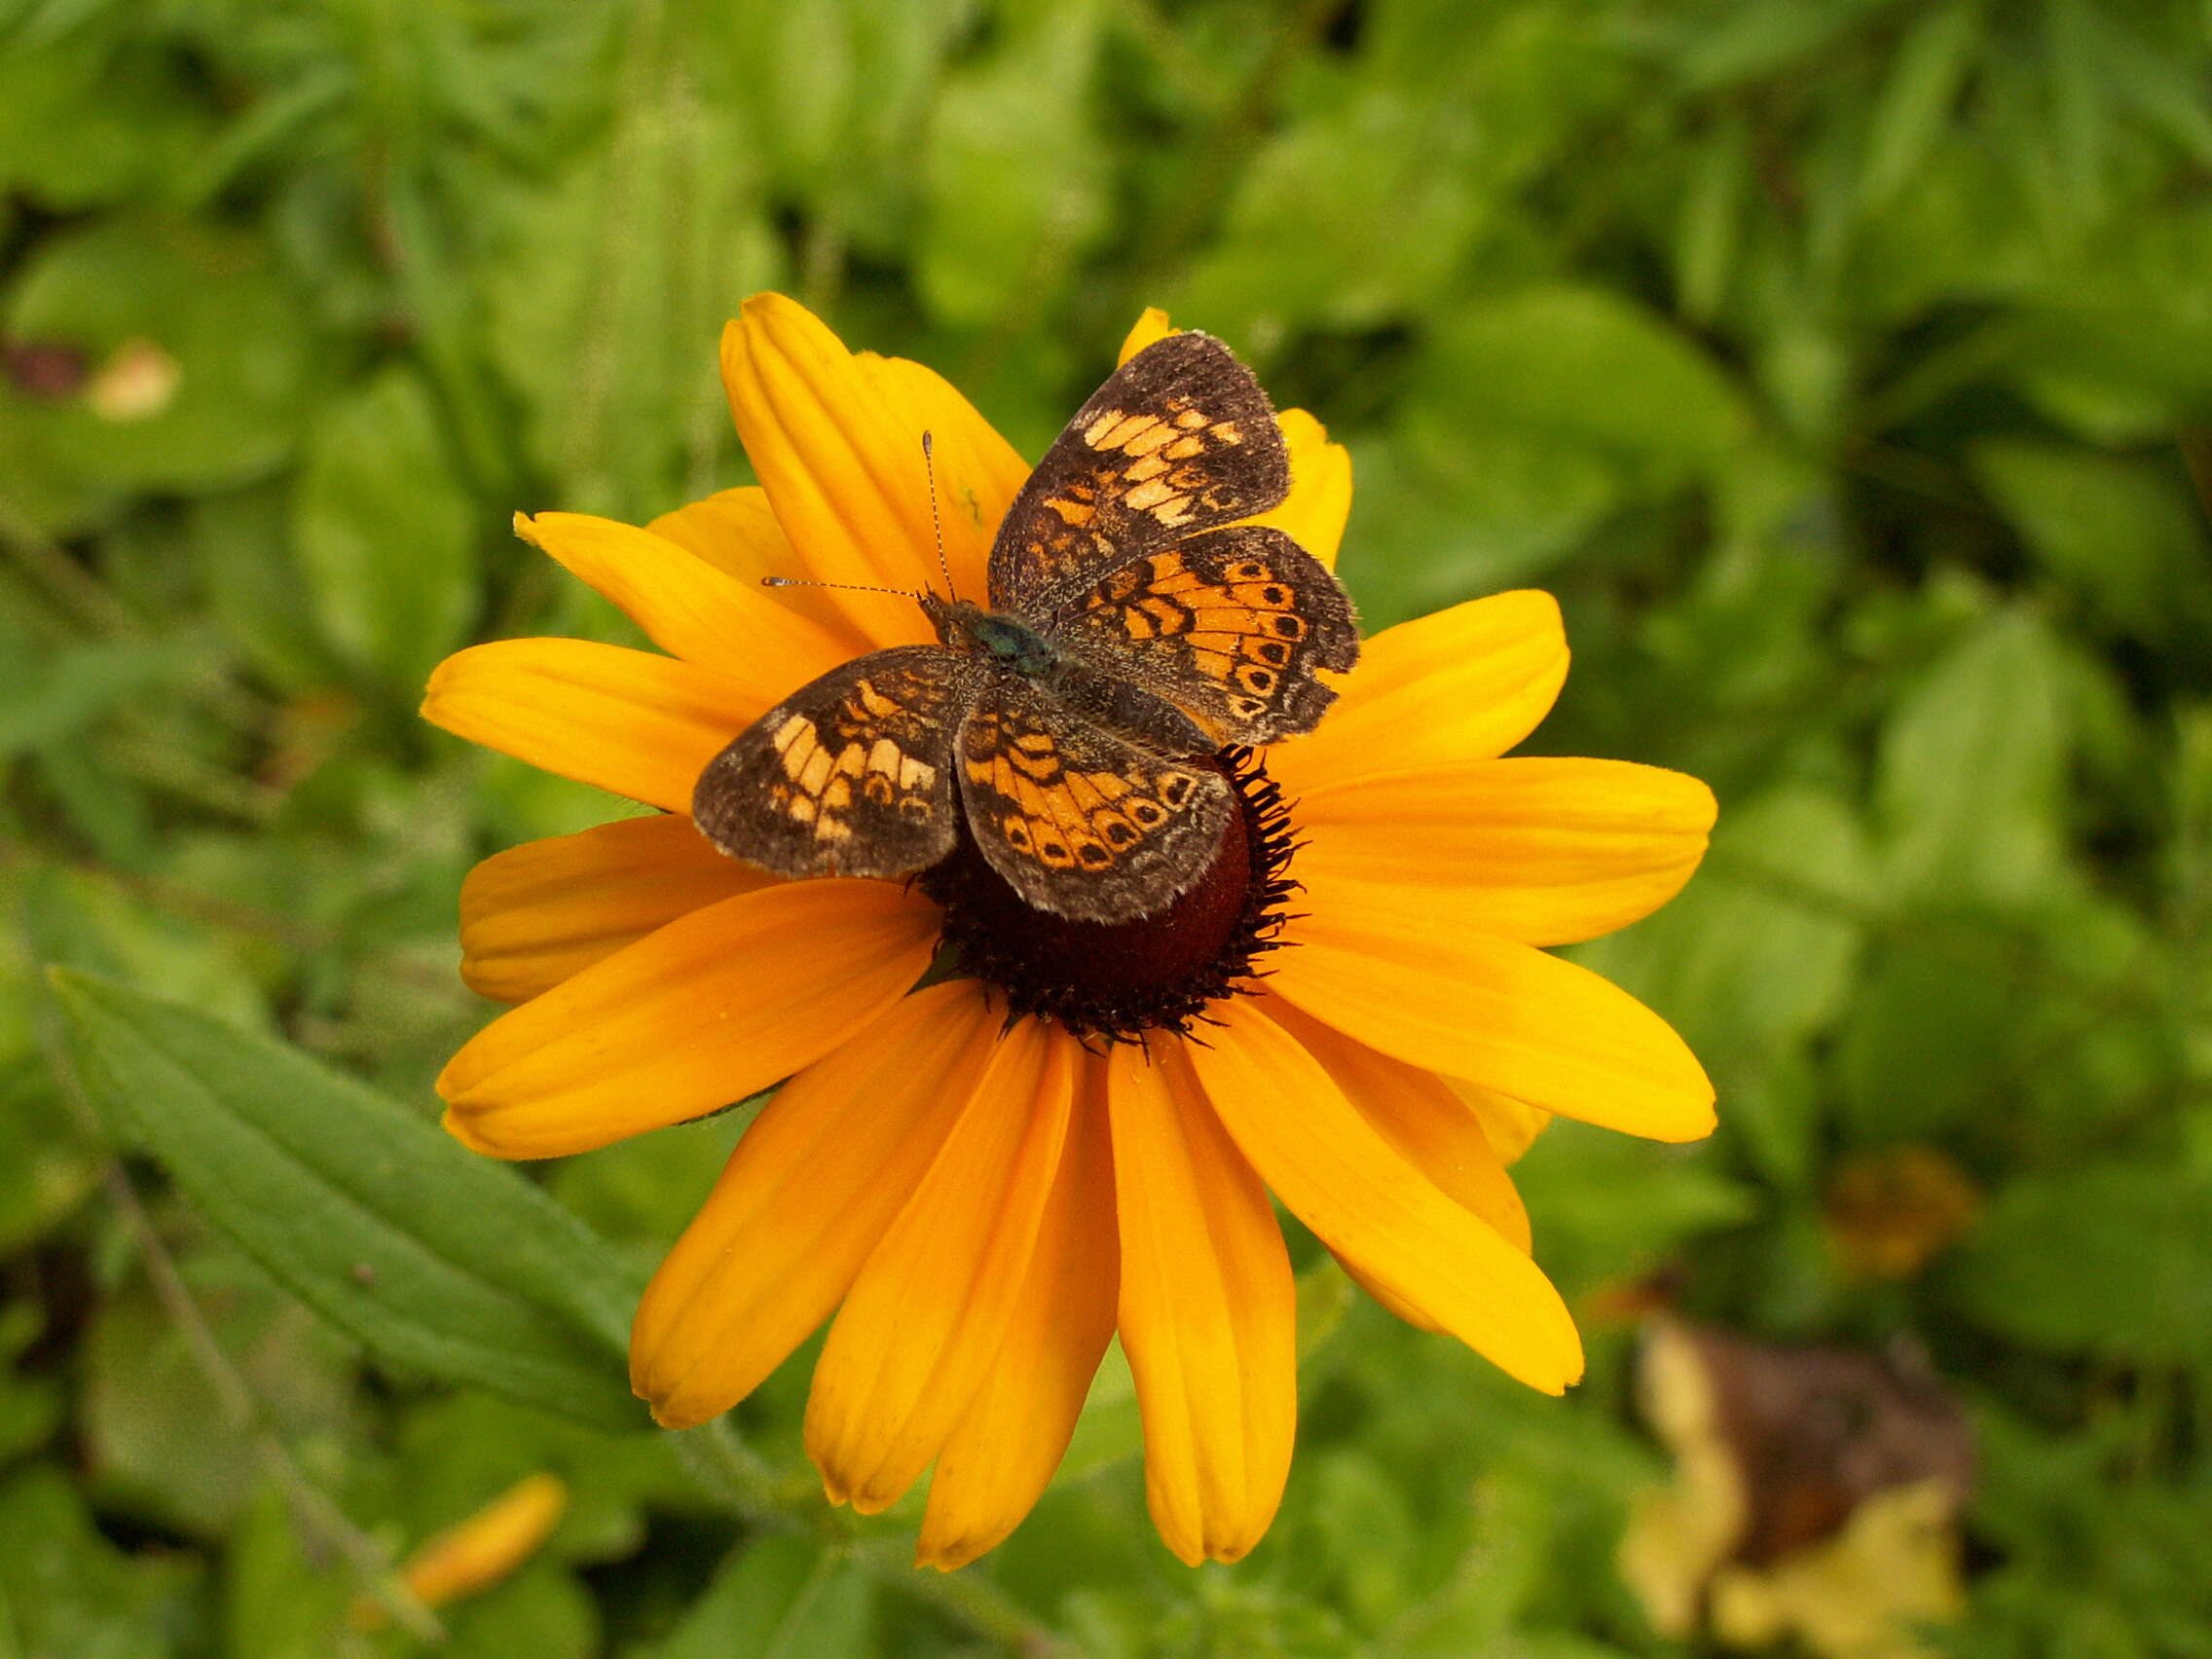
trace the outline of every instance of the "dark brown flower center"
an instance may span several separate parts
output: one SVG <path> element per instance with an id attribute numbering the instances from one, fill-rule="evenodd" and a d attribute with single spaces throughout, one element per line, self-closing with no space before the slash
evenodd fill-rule
<path id="1" fill-rule="evenodd" d="M 1033 1015 L 1059 1021 L 1080 1036 L 1130 1041 L 1151 1030 L 1187 1031 L 1212 1001 L 1254 988 L 1256 958 L 1279 945 L 1284 904 L 1299 886 L 1286 872 L 1293 849 L 1287 805 L 1254 754 L 1233 748 L 1209 763 L 1230 780 L 1240 806 L 1205 874 L 1162 911 L 1131 922 L 1110 923 L 1062 918 L 1031 907 L 998 875 L 965 837 L 952 856 L 920 877 L 921 889 L 943 908 L 941 973 L 978 977 L 1004 992 L 1011 1016 Z"/>

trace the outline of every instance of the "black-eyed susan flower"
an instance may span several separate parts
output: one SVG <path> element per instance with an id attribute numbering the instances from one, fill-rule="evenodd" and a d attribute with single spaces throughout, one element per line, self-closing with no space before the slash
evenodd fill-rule
<path id="1" fill-rule="evenodd" d="M 1714 808 L 1694 779 L 1623 762 L 1501 757 L 1548 712 L 1567 666 L 1558 608 L 1537 592 L 1479 600 L 1371 638 L 1319 730 L 1233 765 L 1240 809 L 1205 876 L 1161 915 L 1114 927 L 1032 911 L 959 856 L 922 881 L 780 880 L 719 854 L 686 816 L 706 762 L 793 689 L 861 653 L 932 637 L 912 599 L 844 589 L 760 586 L 762 575 L 915 590 L 939 569 L 922 432 L 934 433 L 936 504 L 955 590 L 977 595 L 994 532 L 1029 468 L 951 387 L 920 364 L 849 352 L 816 317 L 778 295 L 756 298 L 725 333 L 721 365 L 739 433 L 762 484 L 715 496 L 643 528 L 559 513 L 517 522 L 524 535 L 626 610 L 667 655 L 562 639 L 499 642 L 460 652 L 435 673 L 424 714 L 459 734 L 664 811 L 499 853 L 462 890 L 463 976 L 513 1009 L 462 1049 L 439 1081 L 454 1134 L 500 1158 L 559 1157 L 710 1112 L 782 1082 L 645 1296 L 633 1334 L 633 1382 L 663 1424 L 686 1427 L 731 1408 L 832 1314 L 807 1409 L 806 1440 L 831 1499 L 879 1511 L 934 1467 L 918 1556 L 952 1568 L 1002 1540 L 1047 1486 L 1109 1341 L 1124 1345 L 1144 1420 L 1148 1504 L 1164 1541 L 1185 1562 L 1241 1557 L 1266 1530 L 1286 1481 L 1296 1417 L 1292 1276 L 1271 1192 L 1372 1292 L 1404 1318 L 1461 1339 L 1531 1387 L 1560 1392 L 1583 1365 L 1573 1321 L 1537 1266 L 1506 1165 L 1554 1113 L 1671 1141 L 1711 1129 L 1712 1088 L 1677 1035 L 1626 993 L 1542 948 L 1605 934 L 1664 903 L 1700 859 Z M 1282 414 L 1293 487 L 1266 521 L 1332 564 L 1350 500 L 1349 461 L 1309 415 Z M 1167 331 L 1148 313 L 1124 356 Z"/>

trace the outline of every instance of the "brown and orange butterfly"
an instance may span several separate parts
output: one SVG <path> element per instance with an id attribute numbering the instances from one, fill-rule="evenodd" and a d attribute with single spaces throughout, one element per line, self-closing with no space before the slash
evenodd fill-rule
<path id="1" fill-rule="evenodd" d="M 1204 872 L 1237 805 L 1214 755 L 1227 745 L 1258 745 L 1310 730 L 1336 696 L 1316 673 L 1348 671 L 1360 649 L 1351 604 L 1332 572 L 1278 530 L 1240 522 L 1278 505 L 1290 487 L 1288 457 L 1270 402 L 1250 373 L 1211 336 L 1182 332 L 1134 354 L 1078 412 L 1009 508 L 988 559 L 989 608 L 930 592 L 917 596 L 940 643 L 874 651 L 819 678 L 768 712 L 707 765 L 694 791 L 694 819 L 720 850 L 785 876 L 905 877 L 942 862 L 963 832 L 1030 906 L 1076 919 L 1121 923 L 1161 910 Z"/>

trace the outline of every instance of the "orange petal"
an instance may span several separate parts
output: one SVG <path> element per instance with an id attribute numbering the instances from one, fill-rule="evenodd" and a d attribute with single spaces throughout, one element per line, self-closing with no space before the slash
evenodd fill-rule
<path id="1" fill-rule="evenodd" d="M 624 610 L 663 650 L 727 677 L 765 707 L 851 657 L 838 638 L 772 600 L 765 589 L 739 583 L 663 536 L 617 521 L 571 513 L 544 513 L 535 519 L 516 514 L 515 531 Z"/>
<path id="2" fill-rule="evenodd" d="M 495 1020 L 458 1052 L 437 1081 L 454 1133 L 479 1151 L 510 1158 L 563 1157 L 739 1102 L 830 1051 L 875 1020 L 912 986 L 935 949 L 940 917 L 935 906 L 889 884 L 855 879 L 773 884 L 695 910 Z"/>
<path id="3" fill-rule="evenodd" d="M 445 729 L 545 769 L 647 804 L 687 813 L 697 776 L 711 758 L 771 705 L 742 683 L 694 665 L 614 645 L 565 639 L 523 639 L 475 645 L 443 660 L 431 677 L 421 714 Z"/>
<path id="4" fill-rule="evenodd" d="M 835 1307 L 923 1177 L 970 1099 L 997 1043 L 1001 1020 L 974 981 L 954 980 L 919 990 L 877 1017 L 866 1032 L 793 1078 L 745 1133 L 706 1204 L 648 1284 L 632 1330 L 632 1384 L 666 1427 L 687 1428 L 726 1410 L 755 1388 Z"/>
<path id="5" fill-rule="evenodd" d="M 985 598 L 987 558 L 1001 520 L 1032 468 L 962 394 L 934 370 L 914 361 L 864 352 L 855 356 L 864 373 L 871 380 L 904 430 L 929 432 L 946 560 L 957 595 L 980 602 Z M 933 551 L 930 557 L 929 581 L 941 582 Z"/>
<path id="6" fill-rule="evenodd" d="M 525 843 L 483 861 L 470 871 L 461 890 L 461 977 L 479 995 L 515 1003 L 526 1001 L 682 915 L 731 896 L 769 885 L 774 877 L 721 854 L 682 814 L 663 814 L 604 824 L 578 833 Z"/>
<path id="7" fill-rule="evenodd" d="M 1073 1122 L 1033 1252 L 996 1359 L 936 1464 L 917 1549 L 917 1564 L 950 1571 L 977 1558 L 1008 1536 L 1042 1495 L 1068 1446 L 1096 1369 L 1113 1333 L 1119 1281 L 1114 1185 L 1102 1059 L 1087 1055 Z"/>
<path id="8" fill-rule="evenodd" d="M 1066 1032 L 1027 1019 L 1008 1030 L 936 1161 L 864 1267 L 836 1316 L 814 1375 L 805 1419 L 805 1440 L 831 1500 L 873 1514 L 896 1502 L 938 1456 L 995 1363 L 1032 1255 L 1065 1143 L 1082 1050 Z"/>
<path id="9" fill-rule="evenodd" d="M 425 1541 L 403 1562 L 399 1574 L 411 1593 L 426 1606 L 437 1607 L 483 1590 L 503 1579 L 534 1555 L 551 1533 L 570 1505 L 566 1483 L 548 1471 L 528 1476 L 471 1516 Z"/>
<path id="10" fill-rule="evenodd" d="M 1445 1079 L 1450 1088 L 1472 1110 L 1483 1124 L 1488 1140 L 1502 1161 L 1509 1166 L 1518 1161 L 1555 1120 L 1553 1114 L 1491 1089 L 1457 1079 Z"/>
<path id="11" fill-rule="evenodd" d="M 723 335 L 721 360 L 724 385 L 742 443 L 784 529 L 806 561 L 808 575 L 825 581 L 909 590 L 923 587 L 938 571 L 920 429 L 904 417 L 877 378 L 811 312 L 780 294 L 760 294 L 749 299 Z M 830 597 L 874 645 L 926 642 L 933 633 L 915 603 L 895 593 L 832 592 Z"/>
<path id="12" fill-rule="evenodd" d="M 814 587 L 762 587 L 763 577 L 800 578 L 808 571 L 776 518 L 765 490 L 756 485 L 724 490 L 653 520 L 647 528 L 774 603 L 793 610 L 837 640 L 842 661 L 866 652 L 870 645 L 830 595 Z"/>
<path id="13" fill-rule="evenodd" d="M 1389 1293 L 1531 1387 L 1557 1394 L 1582 1375 L 1581 1346 L 1564 1303 L 1535 1264 L 1473 1210 L 1457 1202 L 1346 1099 L 1326 1069 L 1291 1034 L 1249 1003 L 1234 998 L 1219 1011 L 1224 1024 L 1189 1052 L 1190 1063 L 1232 1136 L 1277 1198 L 1327 1244 Z"/>
<path id="14" fill-rule="evenodd" d="M 1431 923 L 1412 914 L 1324 911 L 1317 907 L 1285 930 L 1294 946 L 1270 956 L 1270 987 L 1317 1019 L 1411 1065 L 1476 1082 L 1544 1110 L 1656 1140 L 1699 1139 L 1714 1127 L 1713 1088 L 1682 1040 L 1650 1010 L 1590 971 L 1517 941 Z"/>
<path id="15" fill-rule="evenodd" d="M 1550 710 L 1567 674 L 1567 654 L 1558 605 L 1547 593 L 1523 590 L 1473 601 L 1393 628 L 1365 641 L 1359 664 L 1341 683 L 1341 697 L 1314 733 L 1270 750 L 1269 766 L 1294 797 L 1393 772 L 1497 756 L 1529 734 Z"/>
<path id="16" fill-rule="evenodd" d="M 1525 1255 L 1531 1247 L 1528 1212 L 1481 1117 L 1442 1078 L 1381 1053 L 1309 1017 L 1278 997 L 1264 997 L 1258 1005 L 1323 1067 L 1348 1102 L 1396 1152 L 1443 1192 L 1477 1216 Z"/>
<path id="17" fill-rule="evenodd" d="M 1295 408 L 1279 412 L 1278 423 L 1290 454 L 1291 490 L 1282 504 L 1251 521 L 1277 528 L 1328 567 L 1334 569 L 1352 499 L 1352 467 L 1347 449 L 1329 440 L 1324 425 L 1306 410 Z"/>
<path id="18" fill-rule="evenodd" d="M 1684 774 L 1619 761 L 1524 757 L 1429 768 L 1361 783 L 1314 788 L 1300 797 L 1300 827 L 1309 843 L 1299 852 L 1297 873 L 1316 910 L 1400 909 L 1428 915 L 1438 927 L 1474 929 L 1544 946 L 1587 940 L 1627 925 L 1653 911 L 1678 892 L 1703 856 L 1716 809 L 1710 789 Z"/>
<path id="19" fill-rule="evenodd" d="M 1229 1139 L 1192 1077 L 1181 1041 L 1165 1040 L 1152 1057 L 1139 1046 L 1116 1045 L 1107 1059 L 1122 1271 L 1119 1301 L 1119 1332 L 1133 1374 L 1143 1425 L 1148 1508 L 1164 1543 L 1186 1564 L 1241 1558 L 1264 1533 L 1280 1501 L 1296 1431 L 1295 1290 L 1288 1260 L 1265 1189 Z"/>

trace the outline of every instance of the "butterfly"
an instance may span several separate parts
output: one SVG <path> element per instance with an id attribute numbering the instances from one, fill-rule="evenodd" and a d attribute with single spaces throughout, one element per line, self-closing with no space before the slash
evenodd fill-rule
<path id="1" fill-rule="evenodd" d="M 1290 485 L 1289 458 L 1267 395 L 1219 340 L 1186 331 L 1134 353 L 1078 411 L 1010 506 L 987 560 L 988 606 L 928 591 L 915 596 L 939 642 L 872 651 L 816 679 L 764 715 L 707 764 L 694 790 L 693 818 L 721 851 L 784 876 L 914 876 L 946 859 L 963 833 L 1028 905 L 1063 917 L 1115 924 L 1157 913 L 1192 886 L 1209 866 L 1239 804 L 1215 754 L 1310 731 L 1337 695 L 1317 674 L 1350 670 L 1360 647 L 1352 606 L 1333 572 L 1279 530 L 1240 522 L 1280 504 Z"/>

